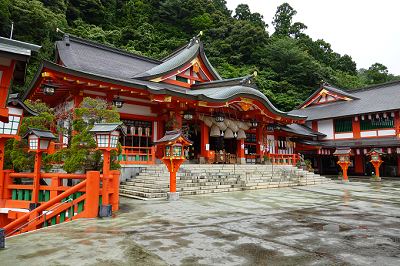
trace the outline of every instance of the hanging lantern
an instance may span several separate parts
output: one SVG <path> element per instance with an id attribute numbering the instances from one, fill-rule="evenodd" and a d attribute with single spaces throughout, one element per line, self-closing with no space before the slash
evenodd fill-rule
<path id="1" fill-rule="evenodd" d="M 380 117 L 379 113 L 378 113 L 375 115 L 376 119 L 379 119 Z"/>
<path id="2" fill-rule="evenodd" d="M 372 115 L 370 113 L 368 116 L 369 121 L 370 120 L 372 119 Z"/>
<path id="3" fill-rule="evenodd" d="M 215 117 L 214 115 L 215 121 L 216 122 L 224 122 L 225 116 L 220 112 L 216 112 Z"/>
<path id="4" fill-rule="evenodd" d="M 150 134 L 150 128 L 146 127 L 145 130 L 145 135 L 148 137 Z"/>
<path id="5" fill-rule="evenodd" d="M 357 123 L 358 120 L 358 116 L 355 116 L 354 119 Z"/>
<path id="6" fill-rule="evenodd" d="M 363 153 L 364 151 L 364 154 L 367 154 L 367 149 L 364 149 Z"/>
<path id="7" fill-rule="evenodd" d="M 356 154 L 359 155 L 360 155 L 360 149 L 356 149 Z"/>
<path id="8" fill-rule="evenodd" d="M 139 127 L 138 130 L 138 135 L 141 136 L 142 136 L 142 135 L 143 131 L 142 133 L 143 128 L 141 127 Z"/>
<path id="9" fill-rule="evenodd" d="M 117 99 L 114 99 L 112 100 L 112 104 L 118 108 L 121 108 L 123 105 L 125 101 L 120 99 L 119 96 L 119 91 L 118 94 Z"/>
<path id="10" fill-rule="evenodd" d="M 194 113 L 190 112 L 189 110 L 189 106 L 188 104 L 188 108 L 183 114 L 183 119 L 188 120 L 193 120 Z"/>
<path id="11" fill-rule="evenodd" d="M 43 93 L 44 95 L 48 95 L 51 96 L 55 94 L 55 92 L 59 87 L 51 83 L 51 79 L 50 77 L 48 83 L 44 83 L 39 87 L 43 88 Z"/>
<path id="12" fill-rule="evenodd" d="M 221 131 L 221 135 L 219 136 L 223 137 L 224 135 L 224 131 Z"/>
<path id="13" fill-rule="evenodd" d="M 135 135 L 136 128 L 134 127 L 136 126 L 132 126 L 131 125 L 130 130 L 132 136 Z"/>
<path id="14" fill-rule="evenodd" d="M 391 113 L 391 117 L 394 117 L 395 115 L 396 114 L 392 111 Z"/>
<path id="15" fill-rule="evenodd" d="M 385 118 L 386 120 L 387 116 L 387 113 L 385 113 L 387 112 L 383 113 L 383 118 Z"/>
<path id="16" fill-rule="evenodd" d="M 400 154 L 400 148 L 397 148 L 396 151 L 397 154 Z"/>
<path id="17" fill-rule="evenodd" d="M 93 133 L 95 133 L 96 137 L 96 142 L 98 150 L 99 149 L 103 149 L 108 150 L 117 148 L 118 140 L 121 131 L 122 134 L 125 135 L 124 131 L 122 130 L 121 125 L 123 123 L 95 123 L 93 128 L 88 131 L 88 132 Z"/>
<path id="18" fill-rule="evenodd" d="M 365 120 L 365 116 L 363 114 L 361 117 L 362 122 L 363 121 Z"/>
<path id="19" fill-rule="evenodd" d="M 390 154 L 392 153 L 392 149 L 391 148 L 387 148 L 387 153 Z"/>
<path id="20" fill-rule="evenodd" d="M 252 127 L 258 127 L 258 126 L 260 122 L 256 120 L 256 114 L 255 117 L 253 121 L 251 121 Z"/>

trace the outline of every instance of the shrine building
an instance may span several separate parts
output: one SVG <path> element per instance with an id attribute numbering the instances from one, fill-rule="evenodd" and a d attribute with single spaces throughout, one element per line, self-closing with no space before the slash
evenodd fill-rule
<path id="1" fill-rule="evenodd" d="M 50 62 L 42 59 L 34 79 L 23 96 L 23 100 L 29 99 L 34 101 L 40 99 L 53 108 L 67 102 L 70 109 L 78 107 L 85 97 L 100 99 L 116 104 L 127 136 L 120 139 L 124 151 L 120 157 L 121 164 L 152 164 L 158 162 L 163 153 L 154 147 L 153 142 L 163 137 L 165 132 L 179 127 L 194 144 L 184 153 L 192 163 L 250 163 L 261 162 L 266 154 L 277 163 L 294 164 L 298 155 L 295 150 L 295 143 L 288 138 L 294 134 L 304 136 L 315 136 L 319 133 L 302 125 L 307 116 L 283 112 L 275 108 L 264 94 L 259 91 L 254 81 L 256 74 L 232 79 L 222 79 L 211 65 L 204 52 L 204 48 L 199 36 L 194 37 L 190 41 L 159 60 L 147 57 L 63 33 L 63 40 L 56 42 L 55 62 Z M 62 137 L 59 141 L 61 146 L 65 145 L 67 139 Z M 43 91 L 50 86 L 51 93 Z"/>

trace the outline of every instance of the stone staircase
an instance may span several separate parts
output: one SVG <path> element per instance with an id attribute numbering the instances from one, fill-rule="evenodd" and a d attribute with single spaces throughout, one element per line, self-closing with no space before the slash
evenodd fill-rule
<path id="1" fill-rule="evenodd" d="M 295 186 L 320 184 L 327 183 L 337 183 L 330 179 L 292 166 L 284 165 L 234 165 L 208 164 L 204 165 L 194 164 L 182 164 L 177 174 L 176 189 L 180 196 L 235 191 Z M 149 199 L 166 198 L 166 193 L 169 192 L 169 173 L 165 165 L 161 164 L 151 165 L 137 175 L 120 184 L 120 195 L 143 200 Z"/>

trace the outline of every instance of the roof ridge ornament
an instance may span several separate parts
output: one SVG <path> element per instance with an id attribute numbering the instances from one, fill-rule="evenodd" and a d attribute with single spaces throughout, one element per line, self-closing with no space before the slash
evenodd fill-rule
<path id="1" fill-rule="evenodd" d="M 196 44 L 200 43 L 201 42 L 200 37 L 201 36 L 203 35 L 203 31 L 200 31 L 198 35 L 194 36 L 191 40 L 190 38 L 189 45 L 188 44 L 187 49 L 191 47 Z"/>

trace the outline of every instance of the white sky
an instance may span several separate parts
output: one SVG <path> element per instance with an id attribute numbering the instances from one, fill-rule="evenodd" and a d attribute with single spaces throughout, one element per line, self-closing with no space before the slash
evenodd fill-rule
<path id="1" fill-rule="evenodd" d="M 377 62 L 386 66 L 390 74 L 400 75 L 400 0 L 338 0 L 334 1 L 310 0 L 226 0 L 228 9 L 232 10 L 234 15 L 234 11 L 239 4 L 243 3 L 248 5 L 252 13 L 258 12 L 264 16 L 264 20 L 269 26 L 267 29 L 270 35 L 274 32 L 272 21 L 278 6 L 286 1 L 298 13 L 293 18 L 292 23 L 297 22 L 303 22 L 308 28 L 304 32 L 314 40 L 321 39 L 330 44 L 333 51 L 342 55 L 346 54 L 350 55 L 357 64 L 357 69 L 362 68 L 368 69 L 373 64 Z"/>

